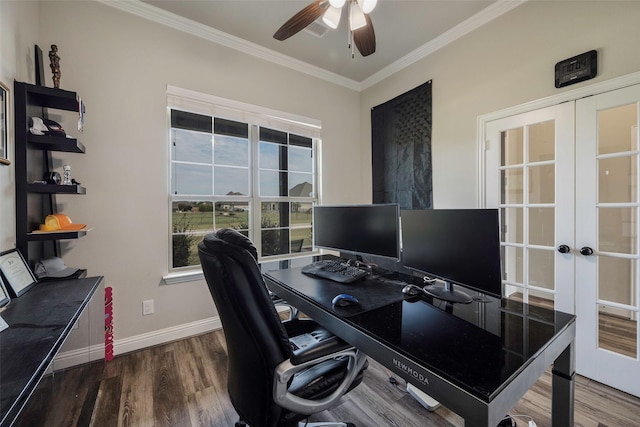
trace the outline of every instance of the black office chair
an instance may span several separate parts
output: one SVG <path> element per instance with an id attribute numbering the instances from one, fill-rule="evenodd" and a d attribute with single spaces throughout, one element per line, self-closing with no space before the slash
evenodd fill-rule
<path id="1" fill-rule="evenodd" d="M 256 260 L 257 252 L 250 240 L 235 230 L 224 229 L 209 234 L 197 245 L 205 278 L 218 310 L 226 339 L 228 359 L 227 386 L 231 401 L 240 418 L 235 426 L 268 427 L 293 427 L 309 415 L 330 408 L 347 392 L 360 383 L 367 365 L 366 356 L 309 319 L 297 319 L 281 322 L 265 284 Z M 346 426 L 352 425 L 347 423 L 310 423 L 306 426 L 317 425 Z M 304 337 L 308 342 L 308 346 L 303 345 Z"/>

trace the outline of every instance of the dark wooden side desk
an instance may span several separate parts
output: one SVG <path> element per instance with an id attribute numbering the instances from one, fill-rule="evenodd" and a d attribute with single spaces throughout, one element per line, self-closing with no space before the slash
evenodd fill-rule
<path id="1" fill-rule="evenodd" d="M 40 283 L 23 295 L 12 300 L 10 305 L 0 314 L 10 327 L 0 333 L 0 426 L 8 426 L 12 424 L 36 387 L 93 295 L 103 282 L 102 276 L 80 279 L 56 281 Z"/>
<path id="2" fill-rule="evenodd" d="M 553 364 L 552 421 L 554 426 L 572 427 L 574 406 L 574 358 L 575 316 L 503 299 L 487 298 L 467 304 L 449 304 L 427 297 L 406 298 L 401 294 L 402 284 L 375 276 L 364 281 L 345 285 L 305 275 L 297 267 L 268 272 L 264 277 L 270 290 L 336 334 L 464 418 L 466 426 L 480 426 L 495 427 L 545 371 Z M 331 301 L 338 289 L 354 296 L 370 307 L 337 308 L 332 306 Z M 419 279 L 406 276 L 402 281 L 418 283 Z M 481 297 L 468 290 L 472 296 Z"/>

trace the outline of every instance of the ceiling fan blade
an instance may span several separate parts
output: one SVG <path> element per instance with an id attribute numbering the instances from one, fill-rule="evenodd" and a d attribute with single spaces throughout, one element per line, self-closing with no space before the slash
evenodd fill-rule
<path id="1" fill-rule="evenodd" d="M 355 44 L 362 56 L 367 56 L 374 53 L 376 49 L 375 31 L 373 27 L 372 22 L 368 14 L 365 14 L 367 25 L 354 31 L 353 32 L 353 38 Z"/>
<path id="2" fill-rule="evenodd" d="M 305 28 L 321 16 L 328 6 L 328 2 L 324 0 L 316 0 L 293 16 L 278 29 L 273 37 L 278 40 L 282 41 L 294 35 Z"/>

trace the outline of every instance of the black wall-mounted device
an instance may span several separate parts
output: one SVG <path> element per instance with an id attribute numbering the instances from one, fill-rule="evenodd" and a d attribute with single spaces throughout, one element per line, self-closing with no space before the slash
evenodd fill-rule
<path id="1" fill-rule="evenodd" d="M 559 88 L 594 78 L 597 74 L 597 50 L 592 50 L 561 61 L 555 65 L 555 87 Z"/>

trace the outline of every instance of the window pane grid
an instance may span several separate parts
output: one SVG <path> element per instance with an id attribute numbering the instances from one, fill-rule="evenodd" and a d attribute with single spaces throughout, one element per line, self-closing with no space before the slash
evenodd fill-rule
<path id="1" fill-rule="evenodd" d="M 316 147 L 314 139 L 277 130 L 215 117 L 208 117 L 172 110 L 171 137 L 171 186 L 170 190 L 172 262 L 172 268 L 185 268 L 199 266 L 197 255 L 197 243 L 208 233 L 221 228 L 233 228 L 248 236 L 256 245 L 261 258 L 274 258 L 312 250 L 312 207 L 316 200 L 314 151 Z M 257 185 L 257 194 L 251 191 Z"/>

